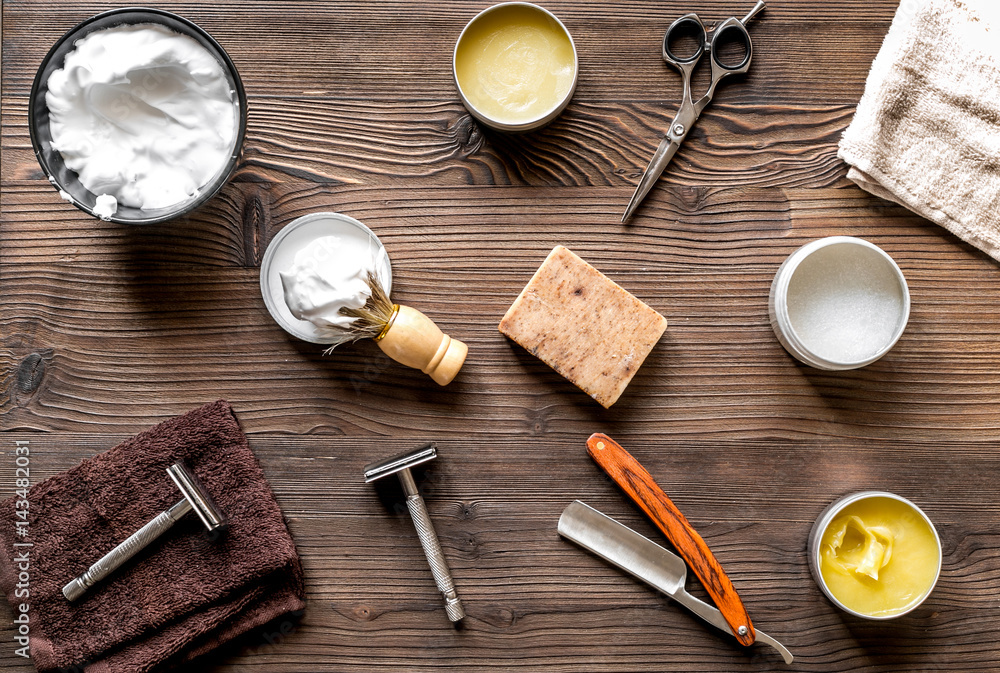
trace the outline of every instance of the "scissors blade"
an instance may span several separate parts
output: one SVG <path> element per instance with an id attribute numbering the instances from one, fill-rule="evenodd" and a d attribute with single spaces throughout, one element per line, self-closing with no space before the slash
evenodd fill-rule
<path id="1" fill-rule="evenodd" d="M 628 220 L 657 181 L 679 148 L 680 143 L 668 135 L 664 136 L 645 171 L 630 201 L 622 218 L 622 224 Z"/>

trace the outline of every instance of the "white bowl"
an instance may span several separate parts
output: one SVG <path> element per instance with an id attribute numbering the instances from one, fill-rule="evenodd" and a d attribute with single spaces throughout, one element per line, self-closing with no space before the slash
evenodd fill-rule
<path id="1" fill-rule="evenodd" d="M 357 220 L 343 214 L 328 212 L 319 212 L 300 217 L 283 228 L 268 245 L 261 264 L 260 279 L 261 290 L 266 307 L 274 320 L 288 333 L 298 338 L 312 343 L 334 345 L 348 341 L 348 337 L 333 338 L 327 333 L 319 331 L 313 323 L 299 319 L 292 315 L 285 301 L 280 272 L 288 270 L 293 264 L 296 253 L 318 237 L 335 236 L 366 251 L 371 257 L 363 261 L 370 264 L 384 285 L 387 294 L 391 291 L 392 279 L 391 264 L 383 245 L 374 232 Z"/>

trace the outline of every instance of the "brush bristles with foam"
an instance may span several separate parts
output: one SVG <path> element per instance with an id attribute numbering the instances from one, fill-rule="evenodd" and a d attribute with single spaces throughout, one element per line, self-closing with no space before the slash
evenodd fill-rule
<path id="1" fill-rule="evenodd" d="M 340 314 L 355 319 L 349 327 L 342 330 L 337 328 L 338 335 L 346 336 L 347 341 L 355 341 L 366 338 L 375 338 L 379 336 L 391 318 L 395 307 L 375 272 L 369 270 L 366 281 L 371 293 L 364 306 L 357 309 L 344 307 L 339 310 Z M 336 344 L 328 349 L 325 353 L 332 351 Z"/>

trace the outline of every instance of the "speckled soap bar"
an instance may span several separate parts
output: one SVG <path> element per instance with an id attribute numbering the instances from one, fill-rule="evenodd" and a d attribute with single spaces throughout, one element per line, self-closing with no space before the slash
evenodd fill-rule
<path id="1" fill-rule="evenodd" d="M 607 409 L 616 402 L 666 328 L 666 319 L 563 246 L 557 246 L 552 251 L 499 323 L 499 330 L 591 396 Z"/>

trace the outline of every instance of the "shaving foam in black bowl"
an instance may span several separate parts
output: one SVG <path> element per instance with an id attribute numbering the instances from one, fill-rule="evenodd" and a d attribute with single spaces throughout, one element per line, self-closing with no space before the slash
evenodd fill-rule
<path id="1" fill-rule="evenodd" d="M 53 46 L 42 61 L 34 79 L 29 100 L 29 129 L 32 146 L 41 167 L 55 188 L 66 194 L 73 204 L 85 212 L 96 217 L 94 210 L 97 196 L 81 183 L 76 172 L 66 166 L 60 152 L 53 148 L 49 124 L 49 112 L 46 102 L 49 76 L 55 71 L 63 67 L 66 56 L 75 49 L 75 43 L 93 32 L 124 25 L 157 24 L 194 39 L 220 62 L 236 99 L 238 124 L 235 141 L 229 158 L 216 175 L 192 197 L 167 208 L 142 209 L 119 204 L 116 214 L 103 218 L 114 222 L 139 225 L 160 223 L 190 213 L 210 199 L 226 184 L 239 162 L 245 137 L 247 124 L 247 103 L 245 91 L 237 69 L 223 48 L 206 32 L 195 24 L 179 16 L 162 10 L 147 8 L 121 8 L 98 14 L 80 23 L 60 38 Z"/>

